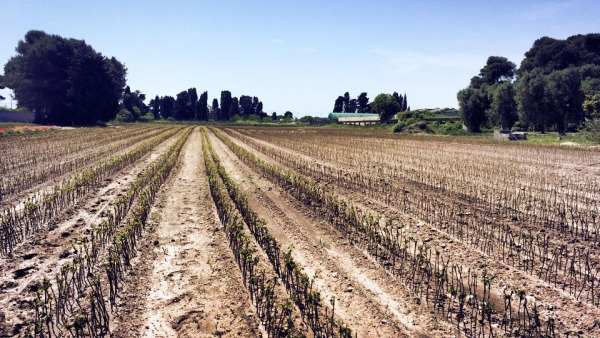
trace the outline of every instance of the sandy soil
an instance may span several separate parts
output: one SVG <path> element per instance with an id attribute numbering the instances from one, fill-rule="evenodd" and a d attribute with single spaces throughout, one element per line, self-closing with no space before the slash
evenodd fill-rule
<path id="1" fill-rule="evenodd" d="M 106 181 L 106 185 L 90 195 L 85 201 L 81 201 L 65 212 L 61 219 L 56 220 L 51 228 L 40 231 L 17 246 L 13 252 L 13 257 L 0 257 L 0 267 L 4 272 L 0 278 L 0 336 L 16 334 L 32 314 L 29 308 L 29 301 L 32 297 L 30 288 L 44 276 L 51 277 L 66 263 L 73 252 L 69 242 L 81 240 L 90 230 L 95 225 L 100 223 L 110 209 L 114 201 L 128 190 L 131 182 L 149 165 L 170 147 L 177 140 L 175 135 L 158 146 L 136 163 L 123 169 L 113 178 Z"/>
<path id="2" fill-rule="evenodd" d="M 227 239 L 221 229 L 205 176 L 199 131 L 195 130 L 184 147 L 180 158 L 181 162 L 161 191 L 151 214 L 151 245 L 144 247 L 140 261 L 152 262 L 137 267 L 134 279 L 143 281 L 128 289 L 123 297 L 128 300 L 115 332 L 116 336 L 173 337 L 210 337 L 217 335 L 236 337 L 255 337 L 266 336 L 242 282 L 242 277 L 227 243 Z M 142 308 L 140 312 L 130 311 L 131 307 Z"/>
<path id="3" fill-rule="evenodd" d="M 453 330 L 448 324 L 438 320 L 427 311 L 415 304 L 415 300 L 403 288 L 398 286 L 398 281 L 381 268 L 365 253 L 349 244 L 342 235 L 321 218 L 278 187 L 263 179 L 240 161 L 217 137 L 210 135 L 211 141 L 223 164 L 230 174 L 243 189 L 253 210 L 266 220 L 269 229 L 284 249 L 292 245 L 294 259 L 300 263 L 311 277 L 317 276 L 316 284 L 325 300 L 336 297 L 336 312 L 360 337 L 427 336 L 434 334 L 439 336 L 452 335 Z"/>
<path id="4" fill-rule="evenodd" d="M 449 257 L 452 262 L 459 263 L 481 273 L 485 270 L 491 271 L 497 274 L 497 279 L 492 286 L 493 298 L 498 305 L 502 306 L 502 288 L 506 286 L 515 289 L 526 289 L 529 295 L 535 298 L 543 315 L 548 314 L 556 316 L 558 325 L 562 330 L 575 329 L 592 334 L 597 334 L 598 329 L 593 326 L 594 320 L 600 317 L 600 309 L 587 303 L 578 301 L 560 289 L 549 285 L 538 278 L 501 262 L 496 259 L 449 235 L 441 229 L 432 227 L 421 220 L 410 215 L 403 214 L 399 209 L 390 204 L 384 204 L 354 191 L 349 190 L 331 180 L 325 184 L 329 190 L 350 199 L 357 205 L 366 210 L 397 219 L 401 219 L 401 223 L 409 225 L 411 229 L 410 233 L 414 238 L 427 241 L 430 246 L 444 252 L 445 257 Z M 272 159 L 256 151 L 238 139 L 232 138 L 235 143 L 253 152 L 262 159 L 271 163 L 275 163 Z M 254 139 L 262 143 L 302 158 L 309 159 L 306 155 L 262 141 Z M 452 197 L 436 193 L 437 198 L 448 199 Z M 323 164 L 336 167 L 336 165 L 322 161 L 318 161 Z M 282 163 L 277 163 L 280 167 L 286 167 Z M 471 212 L 478 212 L 474 208 Z"/>

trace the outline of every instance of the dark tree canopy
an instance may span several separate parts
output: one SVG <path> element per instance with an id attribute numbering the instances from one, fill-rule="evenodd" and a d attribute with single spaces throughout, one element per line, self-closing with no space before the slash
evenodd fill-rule
<path id="1" fill-rule="evenodd" d="M 219 102 L 218 101 L 215 97 L 212 102 L 211 109 L 211 113 L 213 117 L 213 119 L 218 120 L 220 120 L 221 119 L 220 114 Z"/>
<path id="2" fill-rule="evenodd" d="M 369 99 L 367 95 L 367 92 L 363 92 L 358 96 L 357 101 L 357 109 L 358 113 L 369 113 L 370 110 Z"/>
<path id="3" fill-rule="evenodd" d="M 481 130 L 481 126 L 486 119 L 486 111 L 490 105 L 486 92 L 484 90 L 470 87 L 469 87 L 458 92 L 457 96 L 459 103 L 459 109 L 462 121 L 470 132 L 478 132 Z"/>
<path id="4" fill-rule="evenodd" d="M 220 106 L 221 108 L 220 120 L 227 121 L 231 119 L 231 116 L 229 116 L 229 113 L 231 109 L 232 99 L 231 92 L 229 91 L 222 91 L 221 94 Z"/>
<path id="5" fill-rule="evenodd" d="M 487 61 L 485 66 L 480 71 L 479 75 L 471 79 L 471 86 L 475 88 L 480 88 L 484 85 L 494 85 L 498 83 L 512 80 L 514 77 L 516 69 L 516 65 L 505 57 L 497 56 L 490 56 Z"/>
<path id="6" fill-rule="evenodd" d="M 175 99 L 173 97 L 169 96 L 165 96 L 161 98 L 160 109 L 160 113 L 163 119 L 168 119 L 168 118 L 173 116 L 173 111 L 175 103 Z"/>
<path id="7" fill-rule="evenodd" d="M 380 120 L 385 121 L 389 120 L 393 115 L 401 111 L 401 107 L 397 100 L 390 94 L 378 94 L 375 98 L 372 104 L 371 110 L 372 112 L 380 115 Z"/>
<path id="8" fill-rule="evenodd" d="M 155 99 L 151 101 L 152 112 L 155 120 L 159 120 L 160 118 L 160 99 L 158 95 L 156 95 Z"/>
<path id="9" fill-rule="evenodd" d="M 232 117 L 239 115 L 240 111 L 240 107 L 239 102 L 237 97 L 233 97 L 232 99 L 232 103 L 229 115 Z"/>
<path id="10" fill-rule="evenodd" d="M 177 120 L 190 120 L 192 116 L 191 117 L 191 112 L 190 99 L 188 91 L 183 91 L 177 94 L 173 111 L 173 117 Z"/>
<path id="11" fill-rule="evenodd" d="M 204 91 L 200 96 L 198 103 L 197 112 L 198 119 L 204 121 L 208 120 L 209 116 L 208 115 L 208 95 L 207 91 Z"/>
<path id="12" fill-rule="evenodd" d="M 86 125 L 101 121 L 108 121 L 116 116 L 119 108 L 119 102 L 125 86 L 126 67 L 114 58 L 106 58 L 82 40 L 70 39 L 33 30 L 26 34 L 24 40 L 19 41 L 16 49 L 17 55 L 12 57 L 4 67 L 4 85 L 13 90 L 19 105 L 35 112 L 36 122 L 63 125 Z"/>
<path id="13" fill-rule="evenodd" d="M 344 97 L 342 96 L 338 96 L 338 97 L 335 101 L 334 105 L 333 112 L 343 112 L 344 104 Z"/>

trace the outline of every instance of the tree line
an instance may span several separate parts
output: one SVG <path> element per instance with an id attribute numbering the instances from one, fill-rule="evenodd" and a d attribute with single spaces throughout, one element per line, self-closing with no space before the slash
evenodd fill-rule
<path id="1" fill-rule="evenodd" d="M 13 91 L 20 107 L 24 107 L 34 112 L 36 123 L 62 125 L 90 125 L 115 119 L 123 122 L 144 121 L 161 119 L 208 121 L 206 120 L 231 121 L 236 116 L 243 118 L 255 116 L 261 119 L 269 116 L 263 110 L 263 103 L 255 96 L 242 95 L 238 98 L 232 96 L 231 92 L 226 90 L 221 92 L 220 101 L 216 97 L 209 106 L 207 91 L 199 95 L 195 87 L 179 92 L 175 97 L 170 96 L 156 97 L 146 104 L 146 95 L 138 90 L 132 90 L 126 83 L 127 69 L 118 59 L 105 57 L 83 41 L 49 34 L 42 31 L 32 30 L 25 35 L 24 39 L 19 41 L 16 50 L 17 54 L 10 59 L 4 67 L 4 75 L 0 75 L 0 89 L 7 87 Z M 275 113 L 271 115 L 271 119 L 292 118 L 292 113 L 288 111 L 282 118 Z"/>
<path id="2" fill-rule="evenodd" d="M 384 110 L 378 109 L 373 110 L 373 105 L 380 95 L 390 95 L 388 94 L 382 94 L 378 95 L 373 103 L 369 103 L 369 98 L 367 92 L 363 92 L 356 98 L 351 99 L 348 91 L 342 96 L 338 96 L 334 103 L 333 113 L 375 113 L 379 114 Z M 400 95 L 395 91 L 391 96 L 394 102 L 396 102 L 398 105 L 393 104 L 393 108 L 398 110 L 393 113 L 409 110 L 406 94 Z M 382 108 L 378 106 L 375 108 Z"/>
<path id="3" fill-rule="evenodd" d="M 35 113 L 35 122 L 62 125 L 87 125 L 102 121 L 109 121 L 115 117 L 126 81 L 127 68 L 114 57 L 109 58 L 96 51 L 84 41 L 55 35 L 50 35 L 38 30 L 32 30 L 25 35 L 24 39 L 18 42 L 15 56 L 11 57 L 4 67 L 4 75 L 0 79 L 0 86 L 12 89 L 20 107 L 27 107 Z"/>
<path id="4" fill-rule="evenodd" d="M 598 119 L 600 115 L 600 34 L 574 35 L 564 40 L 543 37 L 535 41 L 518 68 L 504 56 L 490 56 L 478 75 L 472 78 L 468 87 L 458 92 L 457 96 L 459 104 L 461 118 L 469 131 L 476 132 L 485 126 L 500 126 L 504 131 L 513 127 L 527 130 L 544 131 L 555 130 L 561 133 L 578 130 L 584 122 Z"/>

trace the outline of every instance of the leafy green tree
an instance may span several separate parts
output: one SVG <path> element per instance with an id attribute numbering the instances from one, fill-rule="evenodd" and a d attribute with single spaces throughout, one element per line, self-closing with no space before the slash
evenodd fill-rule
<path id="1" fill-rule="evenodd" d="M 212 102 L 211 109 L 211 114 L 213 115 L 215 120 L 221 120 L 219 104 L 218 100 L 215 97 Z"/>
<path id="2" fill-rule="evenodd" d="M 173 110 L 173 117 L 177 120 L 189 120 L 190 112 L 190 100 L 189 96 L 188 91 L 181 91 L 176 97 L 175 104 Z"/>
<path id="3" fill-rule="evenodd" d="M 191 88 L 189 89 L 188 90 L 189 102 L 189 106 L 188 119 L 198 120 L 197 112 L 198 98 L 196 88 Z"/>
<path id="4" fill-rule="evenodd" d="M 246 117 L 251 116 L 249 115 L 253 114 L 252 97 L 244 95 L 242 95 L 239 100 L 240 110 L 241 116 Z"/>
<path id="5" fill-rule="evenodd" d="M 271 116 L 272 120 L 274 121 L 278 120 L 278 117 L 276 112 L 273 112 Z"/>
<path id="6" fill-rule="evenodd" d="M 343 108 L 343 112 L 349 113 L 352 111 L 349 111 L 350 100 L 350 96 L 349 92 L 346 92 L 344 95 Z"/>
<path id="7" fill-rule="evenodd" d="M 237 97 L 233 97 L 229 116 L 233 117 L 232 118 L 240 113 L 240 108 L 239 104 L 238 99 Z"/>
<path id="8" fill-rule="evenodd" d="M 369 113 L 370 111 L 369 99 L 366 92 L 363 92 L 358 96 L 357 101 L 357 107 L 358 113 Z"/>
<path id="9" fill-rule="evenodd" d="M 156 95 L 155 99 L 151 102 L 152 112 L 155 120 L 159 120 L 160 118 L 160 103 L 161 101 L 158 95 Z"/>
<path id="10" fill-rule="evenodd" d="M 599 94 L 589 95 L 587 95 L 583 104 L 583 108 L 585 113 L 585 117 L 588 119 L 600 119 L 600 92 Z"/>
<path id="11" fill-rule="evenodd" d="M 175 99 L 173 97 L 169 96 L 163 96 L 160 102 L 160 113 L 163 119 L 168 119 L 168 118 L 173 116 L 173 111 L 175 103 Z"/>
<path id="12" fill-rule="evenodd" d="M 342 96 L 338 96 L 338 97 L 335 101 L 334 105 L 333 112 L 340 113 L 338 112 L 343 112 L 344 104 L 344 97 Z"/>
<path id="13" fill-rule="evenodd" d="M 199 119 L 204 121 L 208 120 L 209 116 L 208 115 L 208 94 L 205 90 L 200 96 L 197 109 L 197 115 Z"/>
<path id="14" fill-rule="evenodd" d="M 19 41 L 16 50 L 17 54 L 5 64 L 3 85 L 13 90 L 19 105 L 34 111 L 36 122 L 63 125 L 80 125 L 91 124 L 97 121 L 107 121 L 116 117 L 119 107 L 119 102 L 125 86 L 126 68 L 115 58 L 106 58 L 81 40 L 63 38 L 57 35 L 49 35 L 42 31 L 31 30 L 26 34 L 24 40 Z"/>
<path id="15" fill-rule="evenodd" d="M 509 81 L 513 79 L 515 75 L 516 69 L 516 65 L 505 57 L 497 56 L 490 56 L 487 61 L 485 66 L 480 70 L 479 76 L 484 84 L 490 85 L 494 85 L 503 82 Z M 480 88 L 480 86 L 473 86 L 476 88 Z"/>
<path id="16" fill-rule="evenodd" d="M 375 98 L 372 104 L 371 110 L 372 112 L 380 115 L 380 120 L 385 121 L 389 120 L 393 115 L 401 111 L 401 108 L 398 102 L 392 95 L 388 94 L 378 94 Z"/>
<path id="17" fill-rule="evenodd" d="M 466 127 L 469 132 L 479 132 L 483 123 L 486 121 L 486 110 L 489 108 L 490 104 L 488 97 L 485 91 L 471 87 L 469 87 L 458 92 L 457 96 L 459 103 L 459 110 L 461 118 Z"/>
<path id="18" fill-rule="evenodd" d="M 259 101 L 256 108 L 256 114 L 260 116 L 263 118 L 267 116 L 267 115 L 263 110 L 263 105 L 262 101 Z"/>
<path id="19" fill-rule="evenodd" d="M 546 95 L 546 78 L 540 69 L 526 73 L 520 77 L 517 85 L 518 111 L 520 120 L 523 125 L 539 131 L 544 132 L 547 125 L 550 119 L 547 113 L 548 109 L 548 103 Z"/>
<path id="20" fill-rule="evenodd" d="M 220 119 L 224 121 L 228 121 L 232 118 L 228 115 L 231 109 L 232 99 L 231 92 L 229 91 L 222 91 L 221 93 L 221 97 L 220 104 L 221 110 Z"/>
<path id="21" fill-rule="evenodd" d="M 492 98 L 489 116 L 491 121 L 496 124 L 501 126 L 501 130 L 510 130 L 518 118 L 517 109 L 517 104 L 515 98 L 516 93 L 515 92 L 514 85 L 510 82 L 505 82 L 497 85 L 493 90 Z"/>
<path id="22" fill-rule="evenodd" d="M 293 113 L 290 111 L 286 111 L 284 114 L 284 118 L 289 119 L 293 119 Z"/>
<path id="23" fill-rule="evenodd" d="M 584 120 L 583 104 L 585 96 L 581 88 L 581 77 L 579 72 L 573 68 L 553 72 L 548 75 L 546 85 L 546 92 L 548 103 L 548 109 L 551 116 L 551 120 L 556 126 L 557 131 L 562 134 L 565 133 L 569 124 L 573 124 L 577 125 Z"/>

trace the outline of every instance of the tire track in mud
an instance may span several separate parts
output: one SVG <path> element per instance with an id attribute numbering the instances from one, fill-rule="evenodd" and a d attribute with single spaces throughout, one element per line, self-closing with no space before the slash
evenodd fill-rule
<path id="1" fill-rule="evenodd" d="M 415 304 L 415 300 L 399 287 L 394 279 L 365 253 L 354 247 L 326 222 L 296 201 L 290 196 L 239 161 L 236 157 L 214 134 L 210 133 L 211 142 L 231 177 L 243 188 L 250 204 L 260 217 L 265 219 L 270 230 L 284 250 L 291 245 L 294 259 L 303 266 L 310 277 L 317 276 L 315 284 L 325 299 L 336 298 L 336 313 L 360 336 L 366 337 L 377 336 L 381 337 L 447 335 L 454 331 L 448 324 L 430 315 L 428 311 Z"/>

